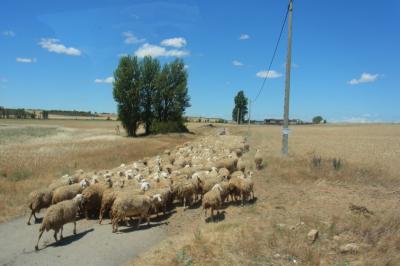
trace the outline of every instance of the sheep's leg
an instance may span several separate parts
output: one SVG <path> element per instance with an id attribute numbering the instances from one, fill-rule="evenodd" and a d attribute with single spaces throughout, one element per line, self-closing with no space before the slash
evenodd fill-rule
<path id="1" fill-rule="evenodd" d="M 44 229 L 42 232 L 41 230 L 38 238 L 37 243 L 35 247 L 35 250 L 39 250 L 38 245 L 44 231 Z"/>
<path id="2" fill-rule="evenodd" d="M 244 206 L 244 194 L 245 193 L 241 192 L 242 206 Z"/>
<path id="3" fill-rule="evenodd" d="M 186 200 L 186 197 L 184 197 L 183 200 L 183 207 L 185 211 Z"/>
<path id="4" fill-rule="evenodd" d="M 73 234 L 76 235 L 76 221 L 74 221 L 74 225 Z"/>
<path id="5" fill-rule="evenodd" d="M 38 219 L 35 214 L 35 211 L 32 212 L 35 220 L 35 224 L 36 223 Z"/>
<path id="6" fill-rule="evenodd" d="M 101 224 L 103 219 L 104 210 L 102 209 L 100 210 L 99 219 L 99 224 Z"/>
<path id="7" fill-rule="evenodd" d="M 62 225 L 60 235 L 60 239 L 63 239 L 63 227 Z"/>
<path id="8" fill-rule="evenodd" d="M 140 225 L 142 217 L 140 215 L 139 217 L 137 227 L 137 229 Z"/>
<path id="9" fill-rule="evenodd" d="M 214 209 L 215 208 L 211 207 L 211 217 L 214 222 Z"/>
<path id="10" fill-rule="evenodd" d="M 89 217 L 88 210 L 89 209 L 85 208 L 85 216 L 86 220 L 89 220 Z"/>
<path id="11" fill-rule="evenodd" d="M 148 214 L 146 218 L 147 218 L 147 226 L 150 226 L 150 217 Z"/>
<path id="12" fill-rule="evenodd" d="M 27 225 L 30 225 L 31 224 L 30 221 L 33 214 L 34 214 L 33 211 L 32 211 L 30 215 L 28 220 Z M 35 220 L 36 220 L 36 219 L 35 218 Z"/>
<path id="13" fill-rule="evenodd" d="M 58 230 L 54 230 L 54 234 L 53 235 L 56 242 L 58 241 L 57 236 Z"/>

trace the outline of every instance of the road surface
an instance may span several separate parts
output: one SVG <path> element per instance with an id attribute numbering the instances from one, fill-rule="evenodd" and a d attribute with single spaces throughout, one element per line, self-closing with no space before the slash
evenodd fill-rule
<path id="1" fill-rule="evenodd" d="M 133 258 L 156 244 L 165 237 L 164 226 L 165 222 L 152 222 L 149 229 L 144 223 L 137 230 L 134 226 L 130 227 L 120 226 L 120 233 L 111 233 L 112 229 L 109 220 L 105 220 L 102 225 L 98 225 L 96 220 L 89 221 L 81 220 L 77 222 L 77 235 L 72 235 L 73 224 L 68 224 L 64 226 L 63 239 L 56 244 L 53 237 L 53 231 L 45 232 L 42 237 L 39 244 L 39 251 L 35 251 L 34 247 L 36 243 L 40 224 L 26 225 L 27 217 L 22 217 L 6 223 L 0 224 L 0 236 L 1 240 L 0 249 L 0 265 L 71 265 L 75 266 L 79 265 L 83 265 L 87 266 L 92 265 L 119 265 L 128 262 Z"/>

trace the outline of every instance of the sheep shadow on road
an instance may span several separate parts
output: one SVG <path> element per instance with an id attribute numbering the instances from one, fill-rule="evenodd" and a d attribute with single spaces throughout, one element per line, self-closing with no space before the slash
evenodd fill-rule
<path id="1" fill-rule="evenodd" d="M 46 246 L 45 248 L 50 247 L 60 247 L 68 245 L 82 238 L 87 234 L 94 231 L 93 227 L 84 231 L 80 232 L 75 235 L 73 234 L 65 237 L 56 242 L 54 242 Z"/>
<path id="2" fill-rule="evenodd" d="M 167 222 L 160 222 L 156 223 L 150 223 L 150 225 L 144 224 L 139 225 L 139 226 L 136 224 L 132 226 L 127 227 L 127 228 L 120 229 L 119 228 L 118 233 L 128 233 L 133 231 L 137 231 L 141 230 L 150 229 L 150 228 L 160 226 L 165 224 L 166 225 L 169 223 Z"/>
<path id="3" fill-rule="evenodd" d="M 153 222 L 160 222 L 166 220 L 168 220 L 171 216 L 177 212 L 176 210 L 171 210 L 173 211 L 167 211 L 166 214 L 162 214 L 164 213 L 157 215 L 159 216 L 154 216 L 150 218 L 150 221 Z"/>

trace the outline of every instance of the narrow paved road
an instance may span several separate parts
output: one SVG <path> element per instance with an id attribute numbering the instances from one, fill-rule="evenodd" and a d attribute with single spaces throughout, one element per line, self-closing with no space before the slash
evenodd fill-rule
<path id="1" fill-rule="evenodd" d="M 103 225 L 98 225 L 97 221 L 92 221 L 80 220 L 77 224 L 77 235 L 72 235 L 73 224 L 67 224 L 64 228 L 64 239 L 55 244 L 53 236 L 53 231 L 45 232 L 39 244 L 39 251 L 35 251 L 34 247 L 36 243 L 40 224 L 26 225 L 26 217 L 22 217 L 7 223 L 0 224 L 0 265 L 71 265 L 75 266 L 79 265 L 83 265 L 87 266 L 92 265 L 119 265 L 128 261 L 156 244 L 165 237 L 164 227 L 163 222 L 152 222 L 149 229 L 144 223 L 137 229 L 134 227 L 120 227 L 120 233 L 115 234 L 111 232 L 111 227 L 108 220 L 104 220 Z"/>

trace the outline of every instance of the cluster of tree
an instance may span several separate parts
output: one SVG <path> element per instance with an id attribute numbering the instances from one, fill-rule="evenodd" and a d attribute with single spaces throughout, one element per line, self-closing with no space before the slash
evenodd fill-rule
<path id="1" fill-rule="evenodd" d="M 314 118 L 313 116 L 312 123 L 314 124 L 318 124 L 322 123 L 326 124 L 328 122 L 321 116 L 315 116 Z"/>
<path id="2" fill-rule="evenodd" d="M 114 98 L 117 103 L 118 117 L 127 132 L 128 136 L 136 136 L 136 132 L 140 124 L 144 125 L 145 134 L 156 133 L 168 131 L 181 131 L 186 129 L 183 122 L 183 115 L 186 108 L 190 106 L 187 85 L 187 72 L 183 61 L 179 59 L 161 66 L 159 61 L 151 57 L 144 57 L 141 61 L 135 56 L 125 56 L 120 59 L 119 64 L 114 73 L 113 94 Z"/>
<path id="3" fill-rule="evenodd" d="M 234 104 L 235 104 L 234 108 L 232 112 L 232 120 L 238 122 L 236 123 L 240 124 L 244 122 L 245 115 L 249 114 L 248 113 L 248 106 L 247 108 L 248 103 L 248 99 L 246 98 L 244 93 L 242 89 L 241 91 L 237 92 L 239 93 L 234 97 Z"/>
<path id="4" fill-rule="evenodd" d="M 98 116 L 97 113 L 93 113 L 90 111 L 83 111 L 71 110 L 73 111 L 65 110 L 49 110 L 48 113 L 51 114 L 55 115 L 72 116 L 78 116 L 89 117 Z"/>
<path id="5" fill-rule="evenodd" d="M 0 119 L 7 119 L 11 118 L 22 119 L 34 119 L 39 118 L 38 113 L 34 112 L 27 112 L 25 109 L 21 108 L 14 109 L 12 108 L 7 108 L 0 106 Z M 48 119 L 48 111 L 44 111 L 46 110 L 42 111 L 42 117 L 39 117 L 43 119 Z"/>

